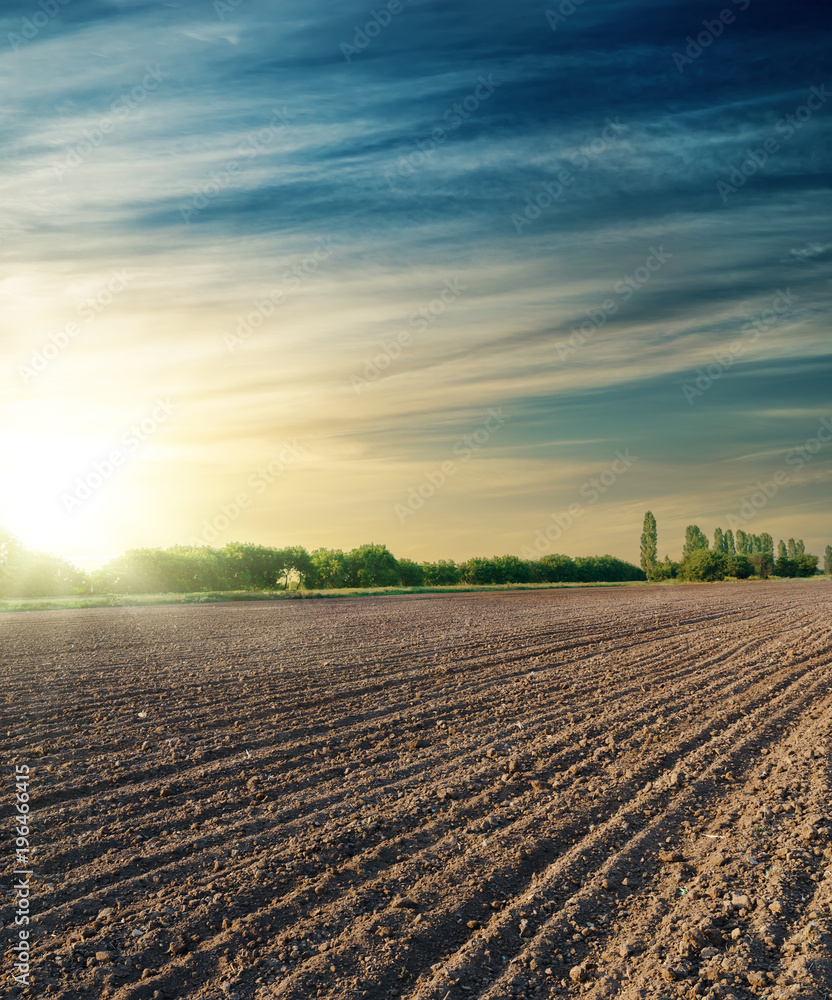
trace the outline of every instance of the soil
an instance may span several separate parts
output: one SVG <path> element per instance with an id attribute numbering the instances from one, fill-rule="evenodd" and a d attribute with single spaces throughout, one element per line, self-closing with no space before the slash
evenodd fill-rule
<path id="1" fill-rule="evenodd" d="M 4 616 L 0 622 L 3 910 L 3 989 L 14 996 L 13 967 L 14 766 L 32 768 L 32 997 L 141 999 L 404 998 L 411 1000 L 526 998 L 826 997 L 832 989 L 832 755 L 832 586 L 801 582 L 363 598 L 327 601 L 46 611 Z"/>

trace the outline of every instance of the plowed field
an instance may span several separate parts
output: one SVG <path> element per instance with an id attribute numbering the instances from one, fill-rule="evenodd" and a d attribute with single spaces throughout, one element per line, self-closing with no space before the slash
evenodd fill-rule
<path id="1" fill-rule="evenodd" d="M 14 765 L 32 768 L 32 985 L 28 995 L 70 998 L 403 998 L 425 1000 L 567 997 L 827 997 L 832 991 L 832 756 L 832 586 L 811 582 L 416 596 L 246 604 L 57 611 L 4 615 L 0 621 L 3 901 L 3 993 L 11 989 Z"/>

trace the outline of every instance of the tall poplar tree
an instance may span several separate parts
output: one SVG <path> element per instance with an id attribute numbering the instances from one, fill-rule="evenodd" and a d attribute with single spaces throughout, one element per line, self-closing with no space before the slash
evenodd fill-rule
<path id="1" fill-rule="evenodd" d="M 708 550 L 709 546 L 708 538 L 696 524 L 687 526 L 686 531 L 685 541 L 683 549 L 683 558 L 700 549 Z"/>
<path id="2" fill-rule="evenodd" d="M 657 558 L 657 522 L 651 511 L 646 511 L 644 518 L 640 544 L 640 555 L 641 567 L 649 580 L 653 580 Z"/>

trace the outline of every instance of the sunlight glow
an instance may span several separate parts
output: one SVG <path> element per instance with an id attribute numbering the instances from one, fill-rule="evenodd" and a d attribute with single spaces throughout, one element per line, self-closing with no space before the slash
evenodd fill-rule
<path id="1" fill-rule="evenodd" d="M 77 478 L 86 476 L 103 454 L 107 453 L 107 439 L 89 435 L 78 436 L 57 430 L 39 431 L 24 431 L 5 437 L 0 443 L 0 463 L 4 471 L 4 488 L 0 504 L 0 523 L 18 537 L 23 544 L 32 549 L 60 552 L 87 533 L 94 505 L 91 497 L 88 505 L 71 507 L 64 498 L 74 489 Z"/>

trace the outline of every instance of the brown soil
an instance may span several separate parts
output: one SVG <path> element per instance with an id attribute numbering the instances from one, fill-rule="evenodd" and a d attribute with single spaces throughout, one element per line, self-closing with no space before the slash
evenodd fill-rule
<path id="1" fill-rule="evenodd" d="M 428 1000 L 566 997 L 826 997 L 832 988 L 831 724 L 832 718 L 832 588 L 818 581 L 663 588 L 415 596 L 256 604 L 34 612 L 0 619 L 3 795 L 3 993 L 12 973 L 13 765 L 33 767 L 33 995 L 68 998 L 400 998 Z"/>

